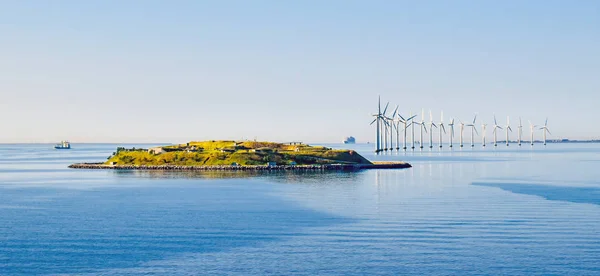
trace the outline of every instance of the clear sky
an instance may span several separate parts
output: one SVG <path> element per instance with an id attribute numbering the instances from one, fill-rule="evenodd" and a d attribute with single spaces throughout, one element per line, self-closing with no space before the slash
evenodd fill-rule
<path id="1" fill-rule="evenodd" d="M 0 2 L 0 142 L 56 142 L 65 138 L 75 142 L 180 142 L 188 140 L 257 138 L 261 140 L 320 142 L 337 142 L 351 134 L 360 142 L 375 140 L 370 114 L 376 112 L 377 96 L 399 106 L 403 114 L 432 109 L 437 122 L 441 109 L 449 117 L 470 121 L 474 113 L 491 125 L 494 112 L 504 125 L 508 114 L 513 124 L 519 115 L 540 125 L 548 115 L 552 138 L 583 138 L 600 137 L 597 120 L 600 115 L 600 1 L 321 1 L 4 1 Z"/>

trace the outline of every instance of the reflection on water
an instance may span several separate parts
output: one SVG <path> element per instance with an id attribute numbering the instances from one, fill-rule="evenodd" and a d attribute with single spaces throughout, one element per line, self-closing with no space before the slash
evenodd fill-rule
<path id="1" fill-rule="evenodd" d="M 110 172 L 117 177 L 138 178 L 178 179 L 250 179 L 254 178 L 261 179 L 272 182 L 285 183 L 309 182 L 313 181 L 322 182 L 328 182 L 327 179 L 334 179 L 352 181 L 362 172 L 358 171 L 296 171 L 292 170 L 288 171 L 223 171 L 174 171 L 152 170 L 111 170 Z"/>

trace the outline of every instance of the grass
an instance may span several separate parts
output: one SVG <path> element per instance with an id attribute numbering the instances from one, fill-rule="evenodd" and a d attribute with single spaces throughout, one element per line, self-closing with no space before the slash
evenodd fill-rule
<path id="1" fill-rule="evenodd" d="M 107 160 L 106 164 L 129 165 L 167 165 L 198 166 L 229 165 L 235 163 L 239 165 L 265 165 L 270 162 L 274 162 L 279 165 L 286 165 L 294 162 L 298 165 L 329 164 L 341 163 L 364 164 L 371 164 L 368 160 L 352 150 L 334 150 L 324 147 L 315 147 L 307 145 L 293 145 L 269 142 L 239 141 L 224 141 L 204 141 L 161 147 L 168 152 L 159 154 L 149 153 L 146 149 L 122 150 L 116 152 Z M 200 151 L 193 151 L 199 148 L 203 149 Z"/>

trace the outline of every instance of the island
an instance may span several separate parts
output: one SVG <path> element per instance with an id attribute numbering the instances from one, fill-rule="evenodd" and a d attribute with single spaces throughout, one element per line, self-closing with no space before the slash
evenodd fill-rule
<path id="1" fill-rule="evenodd" d="M 353 150 L 334 149 L 322 146 L 312 146 L 299 142 L 280 143 L 270 142 L 213 140 L 148 148 L 134 148 L 128 149 L 120 147 L 108 157 L 106 162 L 71 164 L 69 168 L 84 169 L 151 170 L 291 170 L 350 170 L 411 168 L 410 164 L 403 162 L 371 162 Z"/>

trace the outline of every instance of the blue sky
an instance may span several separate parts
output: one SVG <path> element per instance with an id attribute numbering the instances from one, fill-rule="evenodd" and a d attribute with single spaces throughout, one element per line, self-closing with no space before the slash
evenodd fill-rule
<path id="1" fill-rule="evenodd" d="M 508 114 L 514 123 L 519 115 L 540 125 L 548 115 L 552 138 L 600 138 L 600 129 L 584 127 L 589 121 L 600 117 L 600 15 L 599 1 L 337 1 L 2 1 L 0 8 L 0 142 L 55 142 L 62 139 L 80 142 L 179 142 L 188 140 L 257 138 L 261 140 L 321 142 L 336 142 L 351 134 L 360 142 L 374 141 L 374 126 L 369 126 L 371 113 L 376 112 L 377 96 L 399 106 L 403 114 L 432 109 L 437 122 L 442 109 L 447 119 L 471 120 L 475 112 L 485 123 L 492 124 L 494 112 L 503 125 Z"/>

